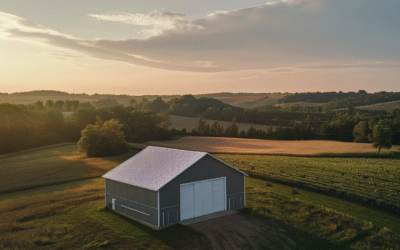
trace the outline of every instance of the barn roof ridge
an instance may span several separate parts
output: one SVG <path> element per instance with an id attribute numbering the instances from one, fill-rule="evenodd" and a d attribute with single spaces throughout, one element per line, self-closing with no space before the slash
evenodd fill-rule
<path id="1" fill-rule="evenodd" d="M 206 152 L 184 150 L 180 149 L 168 148 L 152 146 L 148 146 L 143 150 L 138 153 L 108 172 L 102 176 L 103 178 L 113 180 L 124 183 L 155 191 L 159 190 L 197 162 L 206 156 L 210 156 L 214 159 L 235 170 L 247 176 L 247 174 Z"/>

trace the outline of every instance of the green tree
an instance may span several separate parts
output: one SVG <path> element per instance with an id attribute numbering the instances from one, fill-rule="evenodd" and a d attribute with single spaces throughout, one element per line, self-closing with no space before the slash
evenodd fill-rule
<path id="1" fill-rule="evenodd" d="M 355 126 L 353 131 L 354 141 L 357 142 L 368 142 L 368 136 L 371 131 L 370 130 L 367 121 L 361 121 Z"/>
<path id="2" fill-rule="evenodd" d="M 60 109 L 58 110 L 62 110 L 63 104 L 64 106 L 64 101 L 60 100 L 56 101 L 54 104 L 55 108 Z"/>
<path id="3" fill-rule="evenodd" d="M 197 120 L 197 125 L 195 129 L 198 133 L 202 135 L 209 134 L 210 129 L 209 125 L 207 125 L 205 121 L 204 121 L 202 116 L 199 116 Z"/>
<path id="4" fill-rule="evenodd" d="M 72 104 L 72 101 L 68 100 L 65 101 L 66 111 L 69 112 L 71 111 Z"/>
<path id="5" fill-rule="evenodd" d="M 41 101 L 37 101 L 35 104 L 36 108 L 39 110 L 44 110 L 43 102 Z"/>
<path id="6" fill-rule="evenodd" d="M 136 100 L 134 99 L 130 99 L 129 101 L 129 105 L 133 107 L 136 105 Z"/>
<path id="7" fill-rule="evenodd" d="M 158 115 L 160 122 L 160 127 L 166 129 L 168 129 L 172 126 L 172 122 L 171 122 L 169 114 L 167 112 L 163 112 L 165 113 L 162 113 Z"/>
<path id="8" fill-rule="evenodd" d="M 257 138 L 257 131 L 254 127 L 254 123 L 253 125 L 252 123 L 250 127 L 246 133 L 246 137 L 251 138 Z"/>
<path id="9" fill-rule="evenodd" d="M 154 101 L 153 99 L 152 105 L 152 109 L 155 113 L 159 113 L 165 111 L 169 108 L 169 105 L 164 101 L 163 101 L 161 97 L 157 97 Z"/>
<path id="10" fill-rule="evenodd" d="M 45 108 L 49 108 L 47 109 L 53 108 L 54 104 L 54 101 L 52 100 L 47 100 L 45 106 L 47 107 Z"/>
<path id="11" fill-rule="evenodd" d="M 119 104 L 117 100 L 109 98 L 105 99 L 101 99 L 93 102 L 94 105 L 98 108 L 107 107 L 111 107 L 118 106 Z"/>
<path id="12" fill-rule="evenodd" d="M 232 123 L 226 128 L 225 133 L 227 136 L 232 137 L 238 137 L 239 133 L 239 129 L 236 123 L 236 118 L 233 118 L 232 121 Z"/>
<path id="13" fill-rule="evenodd" d="M 224 128 L 223 126 L 219 124 L 217 120 L 215 120 L 211 123 L 210 128 L 210 134 L 214 136 L 220 136 L 224 134 Z"/>
<path id="14" fill-rule="evenodd" d="M 111 119 L 111 120 L 104 122 L 103 125 L 95 124 L 97 125 L 87 125 L 85 129 L 81 131 L 81 137 L 78 143 L 78 147 L 80 151 L 86 152 L 88 157 L 106 156 L 119 155 L 125 153 L 129 151 L 129 147 L 125 139 L 123 131 L 121 130 L 123 126 L 118 120 Z"/>
<path id="15" fill-rule="evenodd" d="M 378 148 L 378 157 L 382 148 L 390 149 L 392 147 L 392 143 L 391 139 L 392 135 L 392 132 L 390 128 L 384 125 L 375 125 L 373 131 L 373 146 L 374 148 Z"/>

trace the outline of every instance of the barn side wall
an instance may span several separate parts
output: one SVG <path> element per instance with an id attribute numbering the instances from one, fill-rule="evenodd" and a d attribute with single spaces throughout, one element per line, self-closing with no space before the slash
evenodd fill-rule
<path id="1" fill-rule="evenodd" d="M 107 179 L 105 179 L 105 198 L 106 206 L 110 206 L 112 199 L 116 199 L 116 203 L 115 210 L 117 212 L 155 226 L 158 226 L 158 209 L 157 192 L 150 190 L 130 185 Z"/>
<path id="2" fill-rule="evenodd" d="M 173 180 L 161 189 L 160 190 L 160 225 L 169 225 L 165 223 L 173 224 L 180 221 L 180 184 L 193 182 L 222 177 L 226 177 L 226 182 L 227 200 L 226 202 L 228 211 L 244 207 L 244 179 L 243 174 L 208 155 L 207 155 Z"/>

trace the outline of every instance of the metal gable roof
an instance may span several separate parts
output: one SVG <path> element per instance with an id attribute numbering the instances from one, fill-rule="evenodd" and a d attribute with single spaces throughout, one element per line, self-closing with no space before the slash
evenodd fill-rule
<path id="1" fill-rule="evenodd" d="M 149 146 L 137 154 L 102 176 L 104 178 L 136 186 L 151 190 L 157 191 L 181 173 L 205 156 L 210 154 L 204 152 L 190 151 L 167 148 L 159 147 Z M 241 171 L 225 163 L 227 166 L 231 167 L 240 172 L 247 175 Z M 214 157 L 215 159 L 220 160 Z"/>

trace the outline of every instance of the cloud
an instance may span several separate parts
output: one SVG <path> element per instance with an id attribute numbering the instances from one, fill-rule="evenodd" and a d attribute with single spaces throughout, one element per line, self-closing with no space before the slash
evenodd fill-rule
<path id="1" fill-rule="evenodd" d="M 158 11 L 156 10 L 147 14 L 139 13 L 134 14 L 122 12 L 116 12 L 108 14 L 89 14 L 88 16 L 92 17 L 99 20 L 119 22 L 140 26 L 150 27 L 151 28 L 146 28 L 141 31 L 142 35 L 149 36 L 153 36 L 161 34 L 163 31 L 173 29 L 191 28 L 195 27 L 200 29 L 203 27 L 193 25 L 192 23 L 184 18 L 185 14 L 166 11 Z"/>
<path id="2" fill-rule="evenodd" d="M 394 0 L 379 2 L 372 0 L 304 0 L 269 3 L 249 8 L 229 11 L 219 11 L 199 19 L 188 21 L 183 14 L 164 11 L 154 11 L 147 14 L 139 13 L 133 14 L 121 12 L 105 14 L 90 14 L 90 16 L 99 20 L 121 22 L 144 27 L 145 31 L 153 35 L 143 39 L 80 39 L 35 25 L 22 18 L 4 13 L 0 15 L 0 36 L 28 41 L 34 41 L 55 47 L 105 60 L 121 61 L 137 65 L 169 70 L 201 72 L 234 71 L 257 69 L 304 68 L 308 67 L 323 69 L 333 68 L 378 67 L 397 67 L 400 56 L 400 44 L 398 40 L 400 24 L 396 10 L 400 9 L 400 1 Z M 379 29 L 380 25 L 388 29 Z M 380 61 L 380 64 L 370 63 Z"/>
<path id="3" fill-rule="evenodd" d="M 221 68 L 202 65 L 199 66 L 197 61 L 186 65 L 171 62 L 167 63 L 162 60 L 148 59 L 142 55 L 136 55 L 131 52 L 121 51 L 111 48 L 106 48 L 102 46 L 98 46 L 96 40 L 82 39 L 67 35 L 48 29 L 41 28 L 22 18 L 2 12 L 0 12 L 0 39 L 6 39 L 17 40 L 41 44 L 50 46 L 54 48 L 64 49 L 68 52 L 72 52 L 80 54 L 84 54 L 91 57 L 99 59 L 124 62 L 142 66 L 168 70 L 199 72 L 217 72 L 227 70 Z M 63 56 L 68 58 L 68 53 Z"/>
<path id="4" fill-rule="evenodd" d="M 313 69 L 342 69 L 363 68 L 374 68 L 385 69 L 396 68 L 400 68 L 400 62 L 381 62 L 377 61 L 379 62 L 363 62 L 359 63 L 341 64 L 332 64 L 328 63 L 326 64 L 310 65 L 306 65 L 298 67 L 296 68 Z"/>
<path id="5" fill-rule="evenodd" d="M 135 53 L 154 59 L 164 58 L 189 63 L 196 61 L 208 61 L 215 66 L 222 66 L 234 70 L 296 66 L 323 61 L 338 64 L 352 63 L 362 61 L 397 61 L 399 57 L 400 45 L 393 40 L 387 39 L 380 33 L 366 28 L 374 23 L 385 23 L 398 22 L 394 9 L 400 8 L 400 2 L 391 1 L 383 7 L 373 1 L 315 0 L 305 0 L 303 1 L 290 1 L 278 3 L 271 3 L 251 8 L 229 11 L 217 12 L 191 22 L 194 25 L 204 27 L 182 30 L 176 29 L 164 30 L 162 34 L 144 39 L 134 39 L 116 40 L 100 39 L 96 42 L 98 46 L 113 48 L 117 50 Z M 378 17 L 385 16 L 387 20 Z"/>

